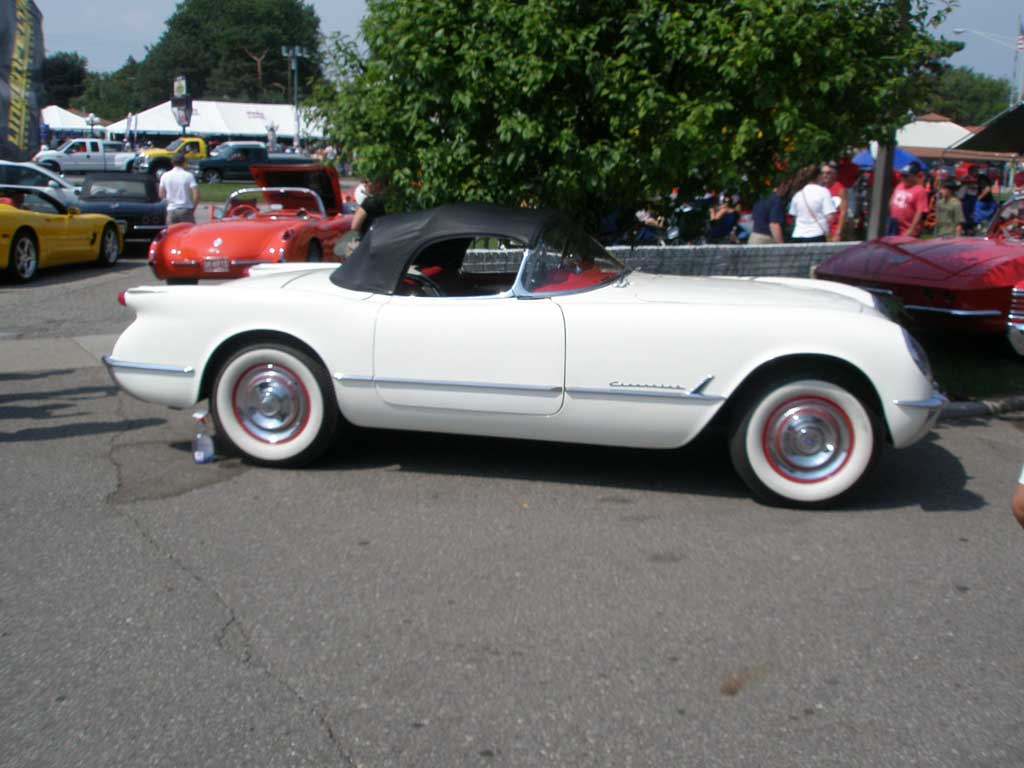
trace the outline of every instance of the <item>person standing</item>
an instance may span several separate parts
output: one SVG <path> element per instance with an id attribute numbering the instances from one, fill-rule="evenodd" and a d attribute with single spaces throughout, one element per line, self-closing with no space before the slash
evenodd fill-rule
<path id="1" fill-rule="evenodd" d="M 917 162 L 911 162 L 899 169 L 901 180 L 894 190 L 890 198 L 890 221 L 888 234 L 898 234 L 902 236 L 918 237 L 929 207 L 928 194 L 920 179 L 921 167 Z"/>
<path id="2" fill-rule="evenodd" d="M 965 219 L 962 204 L 955 194 L 957 183 L 953 178 L 945 180 L 940 188 L 935 204 L 935 214 L 936 220 L 934 232 L 935 237 L 959 237 L 963 235 Z"/>
<path id="3" fill-rule="evenodd" d="M 829 242 L 839 242 L 842 237 L 842 232 L 847 213 L 846 187 L 839 181 L 837 167 L 830 163 L 822 166 L 820 170 L 821 184 L 829 190 L 838 213 L 831 223 L 828 238 Z"/>
<path id="4" fill-rule="evenodd" d="M 762 197 L 755 202 L 752 210 L 753 230 L 748 241 L 748 245 L 780 244 L 784 242 L 783 233 L 783 227 L 785 220 L 785 209 L 783 201 L 780 195 L 781 186 L 777 186 L 769 194 Z"/>
<path id="5" fill-rule="evenodd" d="M 837 213 L 837 209 L 833 201 L 831 192 L 819 182 L 823 180 L 822 169 L 829 167 L 823 165 L 816 179 L 803 186 L 792 198 L 788 211 L 795 221 L 791 239 L 793 243 L 802 243 L 825 242 Z"/>
<path id="6" fill-rule="evenodd" d="M 1018 480 L 1018 484 L 1015 492 L 1012 498 L 1012 510 L 1018 522 L 1024 528 L 1024 467 L 1022 467 L 1021 475 Z"/>
<path id="7" fill-rule="evenodd" d="M 353 216 L 351 223 L 351 230 L 358 232 L 361 239 L 368 232 L 374 220 L 386 213 L 383 195 L 385 184 L 377 179 L 366 183 L 365 190 L 365 196 L 359 201 L 359 191 L 357 187 L 356 196 L 359 206 Z"/>
<path id="8" fill-rule="evenodd" d="M 159 198 L 167 201 L 166 224 L 169 226 L 176 223 L 184 222 L 195 223 L 194 211 L 199 199 L 199 189 L 194 176 L 185 169 L 187 161 L 185 155 L 177 152 L 172 158 L 172 169 L 162 175 L 159 184 Z"/>

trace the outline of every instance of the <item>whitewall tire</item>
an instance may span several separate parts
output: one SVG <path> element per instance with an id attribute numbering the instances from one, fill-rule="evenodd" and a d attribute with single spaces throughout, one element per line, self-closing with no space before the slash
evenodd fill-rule
<path id="1" fill-rule="evenodd" d="M 843 377 L 807 378 L 806 374 L 777 377 L 765 383 L 742 403 L 730 440 L 731 458 L 737 471 L 758 499 L 767 503 L 797 506 L 816 506 L 835 501 L 855 490 L 877 460 L 884 434 L 880 417 L 856 392 L 856 387 L 841 383 Z"/>
<path id="2" fill-rule="evenodd" d="M 248 346 L 235 353 L 224 363 L 216 377 L 210 399 L 217 436 L 228 448 L 257 463 L 268 466 L 293 467 L 308 464 L 321 455 L 331 444 L 338 427 L 339 411 L 330 377 L 320 363 L 304 352 L 283 344 L 268 342 Z"/>

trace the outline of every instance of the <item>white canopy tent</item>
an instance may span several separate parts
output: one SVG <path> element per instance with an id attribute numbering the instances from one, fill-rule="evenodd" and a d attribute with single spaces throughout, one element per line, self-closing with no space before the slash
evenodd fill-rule
<path id="1" fill-rule="evenodd" d="M 296 133 L 295 112 L 292 105 L 282 104 L 243 103 L 196 100 L 193 104 L 191 123 L 186 130 L 189 135 L 210 136 L 225 136 L 231 138 L 257 138 L 266 139 L 272 125 L 279 139 L 294 139 Z M 132 127 L 139 135 L 179 135 L 183 132 L 175 119 L 168 101 L 132 116 L 138 123 Z M 302 138 L 322 138 L 322 125 L 318 122 L 309 122 L 304 115 L 301 125 Z M 128 117 L 107 126 L 106 130 L 109 137 L 123 137 L 128 129 Z"/>
<path id="2" fill-rule="evenodd" d="M 45 106 L 41 111 L 41 122 L 45 124 L 53 131 L 88 131 L 90 127 L 86 117 L 55 105 Z"/>
<path id="3" fill-rule="evenodd" d="M 941 115 L 931 113 L 922 116 L 913 122 L 907 124 L 897 131 L 896 142 L 898 146 L 913 148 L 925 148 L 944 149 L 953 145 L 972 135 L 971 131 Z"/>

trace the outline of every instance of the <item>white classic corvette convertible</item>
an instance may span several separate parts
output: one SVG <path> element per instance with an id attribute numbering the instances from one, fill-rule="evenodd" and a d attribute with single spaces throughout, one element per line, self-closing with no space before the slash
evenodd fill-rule
<path id="1" fill-rule="evenodd" d="M 681 447 L 715 424 L 729 430 L 731 461 L 756 497 L 771 504 L 818 505 L 836 500 L 856 487 L 877 459 L 883 443 L 906 447 L 928 432 L 946 400 L 934 387 L 926 357 L 912 337 L 877 309 L 870 294 L 852 286 L 799 279 L 690 278 L 632 273 L 565 217 L 555 212 L 462 203 L 422 212 L 381 217 L 343 265 L 290 263 L 255 267 L 248 278 L 214 286 L 138 287 L 120 297 L 138 315 L 104 360 L 117 384 L 140 399 L 183 408 L 209 397 L 220 446 L 266 466 L 300 466 L 312 461 L 349 425 L 665 449 Z"/>

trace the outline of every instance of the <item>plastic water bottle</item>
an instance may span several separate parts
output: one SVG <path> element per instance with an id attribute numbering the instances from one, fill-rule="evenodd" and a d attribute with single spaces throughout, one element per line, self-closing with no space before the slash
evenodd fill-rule
<path id="1" fill-rule="evenodd" d="M 210 463 L 214 460 L 215 454 L 213 441 L 207 432 L 206 421 L 209 412 L 203 408 L 195 411 L 192 415 L 196 423 L 196 432 L 192 442 L 193 461 L 198 464 Z"/>

